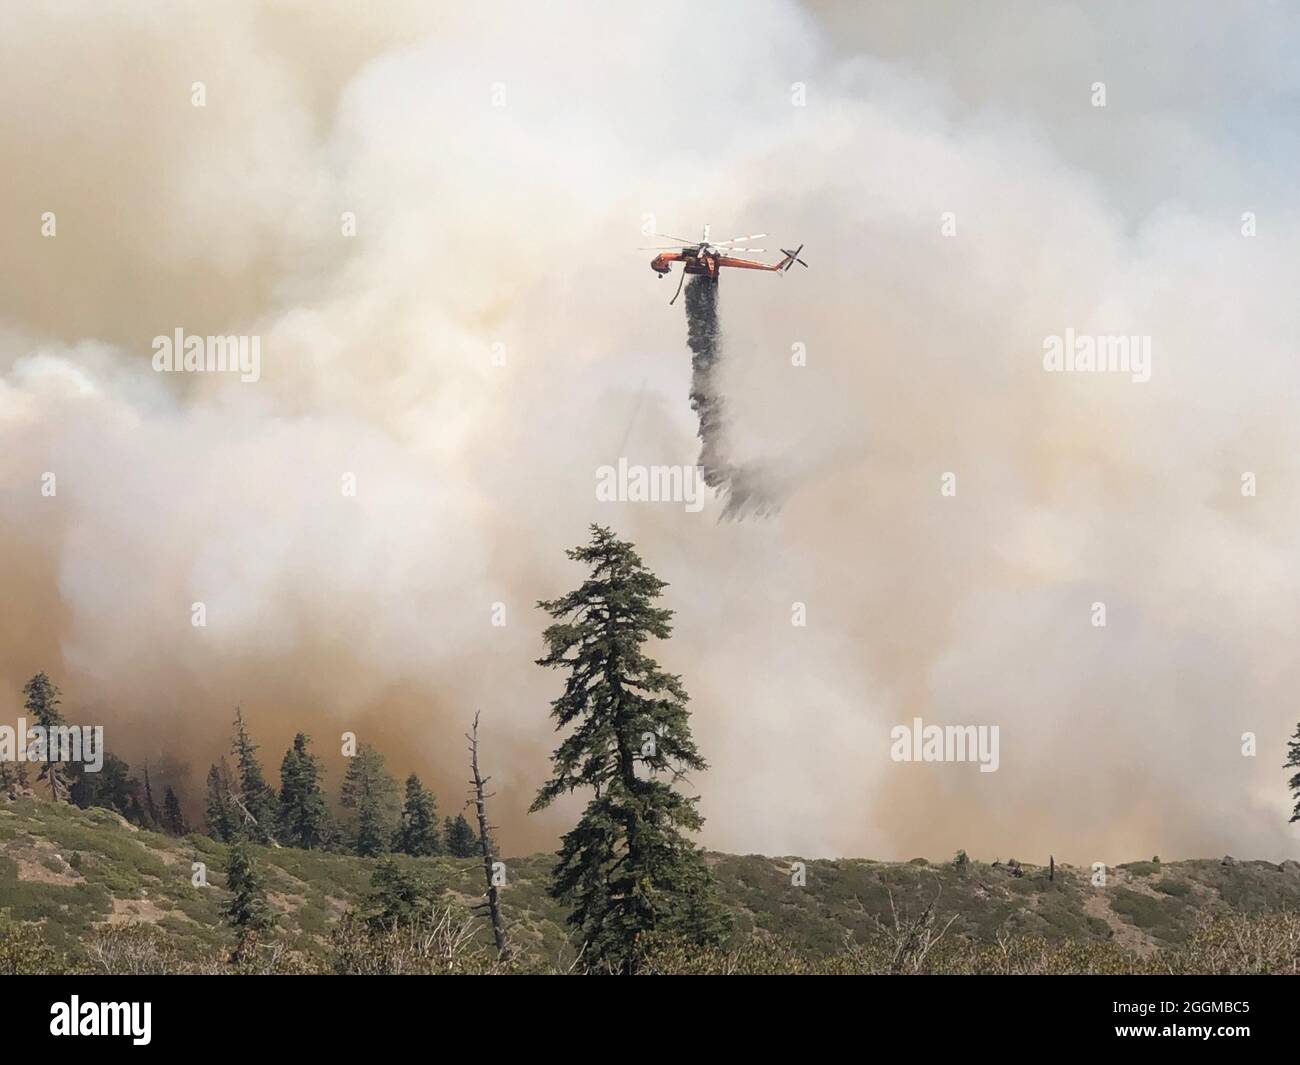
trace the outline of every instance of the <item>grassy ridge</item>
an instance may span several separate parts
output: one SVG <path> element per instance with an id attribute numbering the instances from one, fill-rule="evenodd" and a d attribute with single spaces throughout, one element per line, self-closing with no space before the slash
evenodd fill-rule
<path id="1" fill-rule="evenodd" d="M 866 945 L 891 918 L 891 903 L 902 914 L 919 914 L 933 901 L 935 920 L 951 939 L 989 946 L 1007 935 L 1051 943 L 1110 944 L 1138 956 L 1185 943 L 1200 919 L 1214 914 L 1300 912 L 1300 863 L 1210 859 L 1166 863 L 1136 862 L 1110 869 L 1105 889 L 1092 886 L 1088 871 L 1059 865 L 1052 880 L 1043 867 L 982 864 L 885 863 L 859 859 L 808 861 L 806 887 L 791 885 L 791 859 L 711 854 L 710 861 L 722 898 L 735 916 L 736 943 L 785 941 L 811 958 L 835 956 L 849 943 Z M 142 922 L 159 928 L 182 957 L 198 961 L 225 949 L 231 940 L 223 925 L 225 846 L 198 834 L 178 839 L 134 828 L 110 811 L 77 809 L 32 799 L 0 804 L 0 908 L 16 921 L 41 923 L 43 939 L 58 952 L 76 959 L 93 928 Z M 368 893 L 373 862 L 346 855 L 262 847 L 252 848 L 278 915 L 277 930 L 293 950 L 306 957 L 324 957 L 331 928 Z M 565 968 L 572 959 L 561 911 L 545 892 L 552 858 L 546 854 L 508 860 L 508 882 L 501 899 L 514 947 L 538 963 Z M 482 895 L 482 867 L 474 859 L 398 858 L 446 882 L 450 901 L 468 907 Z M 195 861 L 206 865 L 208 887 L 191 884 Z"/>

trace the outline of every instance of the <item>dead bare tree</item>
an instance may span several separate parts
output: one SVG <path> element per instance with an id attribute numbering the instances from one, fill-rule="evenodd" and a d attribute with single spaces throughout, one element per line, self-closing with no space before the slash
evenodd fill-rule
<path id="1" fill-rule="evenodd" d="M 486 904 L 499 957 L 505 961 L 509 953 L 500 912 L 498 888 L 494 874 L 495 863 L 491 835 L 486 813 L 485 800 L 493 796 L 485 793 L 485 785 L 490 778 L 481 777 L 478 759 L 478 739 L 477 735 L 479 715 L 476 711 L 472 732 L 466 736 L 470 743 L 472 778 L 471 783 L 473 799 L 476 809 L 479 832 L 479 845 L 482 854 L 486 885 Z"/>
<path id="2" fill-rule="evenodd" d="M 69 801 L 70 791 L 70 786 L 60 766 L 56 762 L 47 759 L 38 776 L 38 782 L 48 780 L 52 799 L 56 803 Z"/>
<path id="3" fill-rule="evenodd" d="M 231 790 L 227 794 L 244 816 L 244 828 L 250 825 L 259 826 L 258 820 L 248 809 L 240 797 L 235 791 Z M 277 849 L 282 849 L 280 844 L 273 838 L 269 838 L 269 845 Z"/>
<path id="4" fill-rule="evenodd" d="M 906 912 L 900 915 L 895 905 L 893 894 L 889 890 L 889 897 L 893 928 L 888 927 L 875 918 L 876 925 L 884 933 L 892 948 L 893 953 L 890 970 L 890 974 L 916 974 L 921 972 L 929 954 L 938 944 L 956 918 L 956 913 L 936 934 L 934 908 L 942 892 L 942 885 L 919 916 L 911 919 Z"/>

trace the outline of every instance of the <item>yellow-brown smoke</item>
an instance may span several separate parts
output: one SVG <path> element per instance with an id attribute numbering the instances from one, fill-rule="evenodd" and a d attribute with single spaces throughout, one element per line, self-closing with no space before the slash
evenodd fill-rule
<path id="1" fill-rule="evenodd" d="M 1229 852 L 1274 857 L 1293 851 L 1280 760 L 1296 718 L 1297 368 L 1295 145 L 1268 106 L 1295 90 L 1296 18 L 1274 8 L 1207 40 L 1176 3 L 1095 14 L 1086 4 L 916 5 L 817 5 L 750 4 L 548 5 L 72 3 L 12 10 L 0 46 L 0 566 L 0 719 L 17 714 L 21 683 L 41 668 L 134 765 L 169 753 L 201 770 L 221 751 L 240 703 L 273 771 L 296 729 L 310 731 L 339 779 L 338 735 L 353 730 L 458 807 L 466 778 L 464 731 L 477 709 L 506 850 L 551 847 L 576 806 L 525 816 L 553 743 L 546 708 L 559 680 L 534 666 L 545 620 L 533 606 L 581 579 L 563 556 L 594 520 L 613 525 L 667 581 L 678 632 L 657 654 L 692 692 L 708 846 L 779 854 L 972 855 L 1086 861 Z M 780 515 L 736 524 L 674 504 L 596 502 L 596 468 L 617 462 L 678 465 L 696 460 L 685 328 L 638 251 L 655 228 L 691 237 L 705 221 L 721 236 L 767 229 L 773 249 L 803 243 L 811 271 L 723 277 L 727 359 L 719 372 L 735 458 L 779 486 Z M 891 762 L 889 729 L 912 721 L 999 725 L 1001 769 Z M 1151 336 L 1152 380 L 1044 373 L 1043 338 L 1066 332 Z M 261 380 L 153 372 L 151 339 L 175 331 L 261 337 Z M 1241 756 L 1242 733 L 1258 735 L 1258 757 Z"/>

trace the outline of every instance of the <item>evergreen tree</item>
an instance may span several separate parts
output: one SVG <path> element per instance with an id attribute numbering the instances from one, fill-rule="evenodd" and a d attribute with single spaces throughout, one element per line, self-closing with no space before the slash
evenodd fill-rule
<path id="1" fill-rule="evenodd" d="M 78 766 L 70 790 L 70 800 L 82 809 L 96 806 L 113 810 L 131 820 L 140 808 L 135 794 L 139 786 L 138 781 L 130 775 L 128 763 L 111 752 L 106 752 L 100 772 L 86 772 L 84 766 Z"/>
<path id="2" fill-rule="evenodd" d="M 1289 742 L 1287 760 L 1284 764 L 1284 768 L 1294 768 L 1298 770 L 1288 782 L 1288 786 L 1292 793 L 1295 803 L 1292 815 L 1289 819 L 1289 823 L 1300 821 L 1300 724 L 1297 724 L 1295 735 Z"/>
<path id="3" fill-rule="evenodd" d="M 148 818 L 137 794 L 133 791 L 128 800 L 125 816 L 131 823 L 144 827 L 148 827 Z"/>
<path id="4" fill-rule="evenodd" d="M 206 817 L 208 834 L 219 841 L 228 842 L 234 838 L 243 820 L 231 797 L 231 784 L 229 767 L 224 756 L 218 764 L 212 764 L 207 776 L 207 790 Z"/>
<path id="5" fill-rule="evenodd" d="M 537 664 L 569 671 L 563 692 L 551 705 L 558 730 L 575 726 L 553 754 L 553 777 L 544 784 L 532 806 L 534 811 L 581 787 L 595 791 L 576 827 L 564 836 L 550 893 L 570 908 L 569 920 L 586 944 L 587 958 L 623 973 L 638 970 L 641 937 L 655 932 L 703 945 L 720 942 L 728 927 L 701 852 L 686 835 L 702 826 L 695 799 L 680 795 L 671 785 L 688 771 L 708 768 L 691 738 L 686 705 L 688 697 L 678 677 L 665 672 L 641 650 L 645 641 L 670 637 L 672 611 L 652 605 L 666 585 L 645 567 L 631 544 L 617 539 L 609 529 L 593 525 L 589 544 L 569 551 L 567 556 L 590 567 L 590 574 L 578 589 L 559 599 L 538 604 L 556 620 L 544 633 L 548 653 Z"/>
<path id="6" fill-rule="evenodd" d="M 455 858 L 475 857 L 478 853 L 478 842 L 473 830 L 466 818 L 461 812 L 455 818 L 447 817 L 445 823 L 445 841 L 447 853 Z"/>
<path id="7" fill-rule="evenodd" d="M 161 826 L 161 817 L 153 796 L 148 763 L 146 762 L 144 768 L 144 792 L 145 796 L 144 811 L 148 823 L 146 827 L 156 829 Z"/>
<path id="8" fill-rule="evenodd" d="M 180 802 L 173 788 L 169 784 L 165 790 L 161 822 L 165 831 L 175 836 L 183 836 L 188 832 Z"/>
<path id="9" fill-rule="evenodd" d="M 255 842 L 268 843 L 273 839 L 277 809 L 275 793 L 266 782 L 260 762 L 255 755 L 259 746 L 252 743 L 244 723 L 241 710 L 237 707 L 235 716 L 232 752 L 235 756 L 238 790 L 236 806 L 241 807 L 243 829 Z"/>
<path id="10" fill-rule="evenodd" d="M 308 751 L 310 737 L 299 731 L 281 763 L 281 786 L 279 800 L 279 839 L 283 844 L 309 849 L 321 848 L 328 843 L 331 835 L 329 812 L 320 782 L 323 771 L 319 759 Z"/>
<path id="11" fill-rule="evenodd" d="M 342 784 L 340 802 L 343 807 L 351 812 L 350 842 L 357 855 L 372 856 L 386 852 L 392 840 L 399 814 L 395 780 L 386 770 L 383 757 L 371 746 L 363 744 L 351 759 Z"/>
<path id="12" fill-rule="evenodd" d="M 228 922 L 237 934 L 237 943 L 231 961 L 237 963 L 242 961 L 255 945 L 258 933 L 272 927 L 272 915 L 266 900 L 264 882 L 254 863 L 246 841 L 241 837 L 231 844 L 227 864 L 227 887 L 232 896 L 225 913 Z"/>
<path id="13" fill-rule="evenodd" d="M 58 708 L 61 703 L 61 693 L 44 672 L 40 672 L 31 678 L 24 686 L 23 690 L 25 711 L 36 719 L 39 724 L 46 727 L 57 726 L 65 722 Z"/>
<path id="14" fill-rule="evenodd" d="M 394 839 L 393 849 L 402 853 L 417 856 L 435 855 L 441 853 L 442 847 L 435 799 L 413 772 L 407 779 L 405 786 L 405 797 L 398 830 Z"/>
<path id="15" fill-rule="evenodd" d="M 379 862 L 372 875 L 372 892 L 369 898 L 369 912 L 366 919 L 372 930 L 382 930 L 413 925 L 432 914 L 443 886 L 418 870 L 400 867 L 392 857 L 386 857 Z"/>
<path id="16" fill-rule="evenodd" d="M 25 710 L 45 729 L 44 754 L 44 763 L 37 781 L 47 781 L 53 798 L 56 802 L 68 799 L 69 795 L 68 775 L 55 759 L 55 740 L 49 731 L 65 724 L 64 719 L 58 708 L 61 702 L 60 692 L 43 671 L 31 678 L 24 686 L 23 690 Z"/>

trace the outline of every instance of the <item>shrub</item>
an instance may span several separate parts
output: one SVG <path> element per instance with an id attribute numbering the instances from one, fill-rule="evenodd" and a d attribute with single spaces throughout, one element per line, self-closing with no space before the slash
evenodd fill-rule
<path id="1" fill-rule="evenodd" d="M 377 927 L 358 914 L 350 912 L 343 916 L 331 935 L 330 948 L 330 968 L 337 975 L 438 975 L 491 973 L 499 967 L 495 958 L 474 942 L 475 922 L 452 906 L 436 913 L 423 916 L 404 926 Z"/>
<path id="2" fill-rule="evenodd" d="M 44 941 L 41 928 L 37 925 L 12 922 L 6 912 L 0 911 L 0 975 L 26 975 L 57 974 L 63 972 L 65 968 L 63 957 Z"/>

